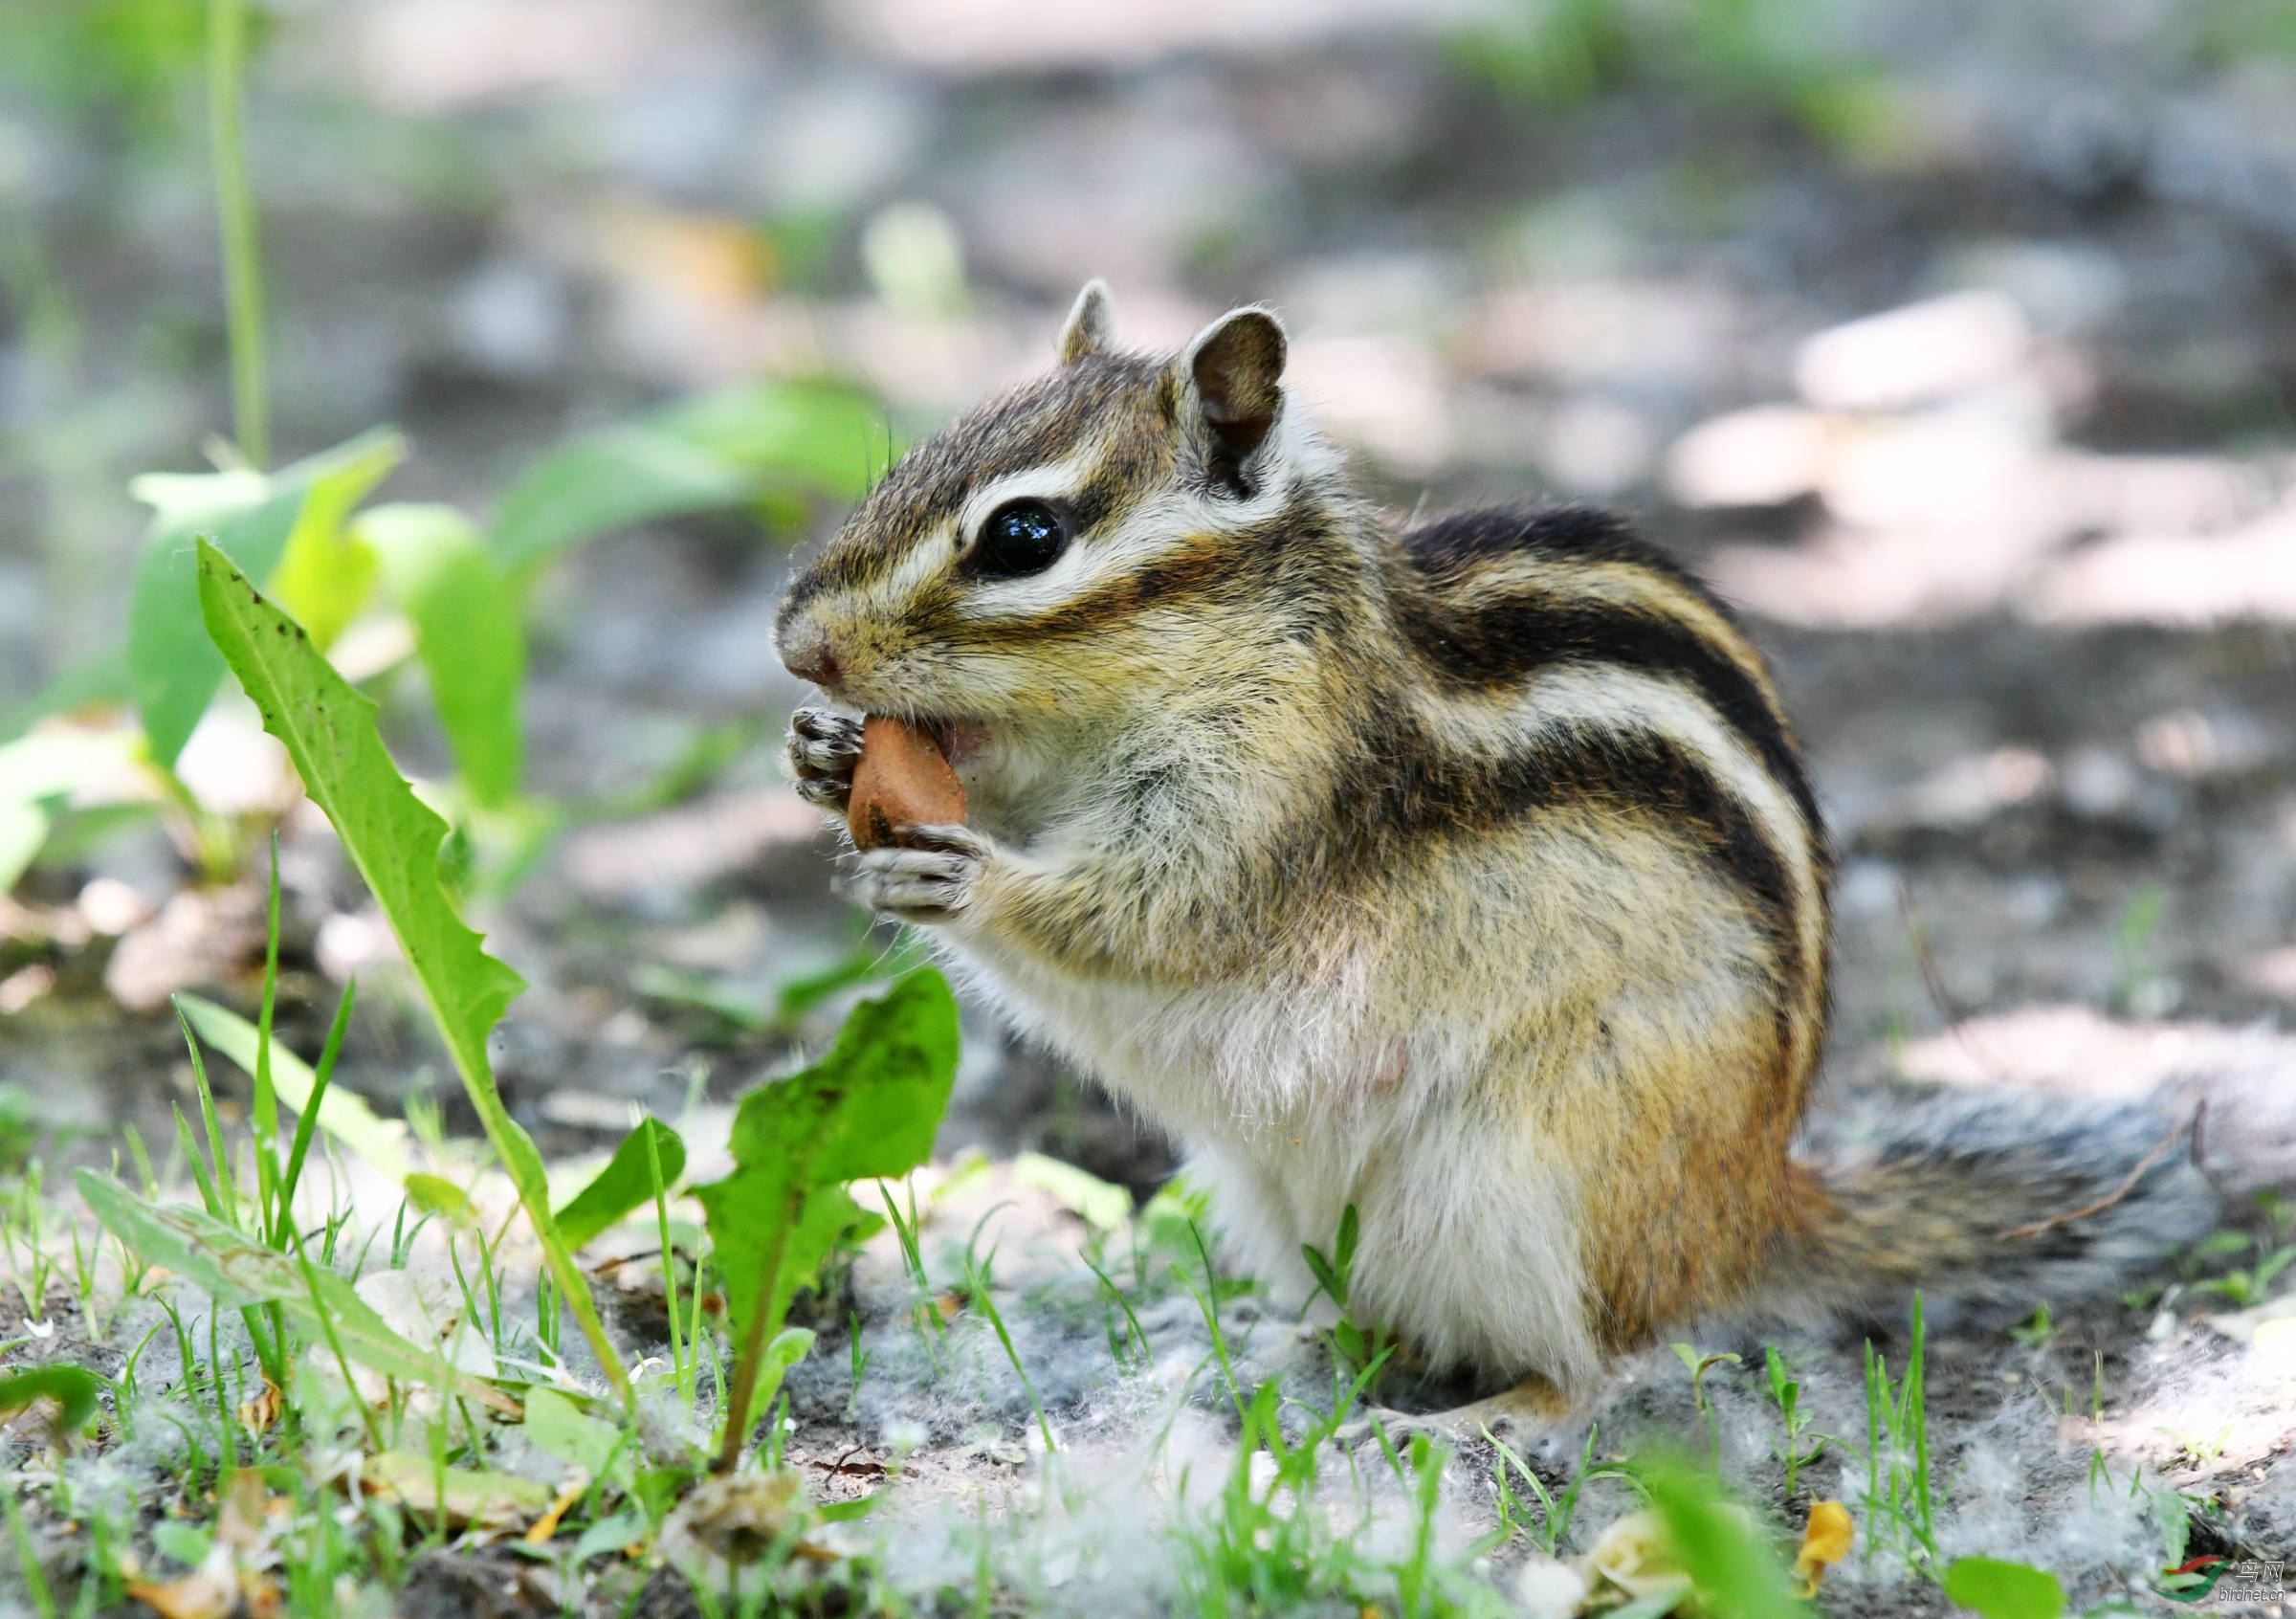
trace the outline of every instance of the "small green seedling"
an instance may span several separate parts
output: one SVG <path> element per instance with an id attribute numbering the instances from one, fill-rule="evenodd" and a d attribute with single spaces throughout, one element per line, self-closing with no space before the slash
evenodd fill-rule
<path id="1" fill-rule="evenodd" d="M 1579 1457 L 1567 1485 L 1552 1493 L 1521 1455 L 1484 1429 L 1484 1436 L 1494 1448 L 1493 1481 L 1500 1507 L 1501 1530 L 1508 1536 L 1522 1532 L 1550 1556 L 1561 1556 L 1568 1544 L 1581 1492 L 1588 1483 L 1603 1478 L 1634 1479 L 1630 1469 L 1613 1462 L 1595 1464 L 1593 1458 L 1600 1427 L 1591 1425 Z M 1510 1472 L 1519 1477 L 1539 1503 L 1541 1516 L 1535 1525 L 1528 1520 L 1509 1476 Z"/>
<path id="2" fill-rule="evenodd" d="M 1821 1457 L 1829 1439 L 1820 1434 L 1806 1451 L 1801 1448 L 1801 1438 L 1809 1429 L 1812 1418 L 1799 1407 L 1800 1384 L 1790 1376 L 1788 1364 L 1774 1346 L 1765 1346 L 1766 1374 L 1772 1397 L 1780 1409 L 1784 1431 L 1783 1442 L 1777 1453 L 1785 1470 L 1785 1497 L 1789 1501 L 1794 1497 L 1800 1470 Z"/>
<path id="3" fill-rule="evenodd" d="M 1717 1419 L 1707 1395 L 1704 1384 L 1707 1373 L 1717 1365 L 1741 1365 L 1742 1358 L 1733 1352 L 1703 1352 L 1688 1342 L 1675 1342 L 1670 1346 L 1690 1375 L 1695 1410 L 1708 1427 L 1711 1452 L 1718 1458 L 1720 1446 Z"/>
<path id="4" fill-rule="evenodd" d="M 2191 1282 L 2191 1292 L 2219 1295 L 2241 1308 L 2248 1308 L 2268 1298 L 2273 1281 L 2296 1259 L 2296 1246 L 2270 1244 L 2266 1238 L 2252 1238 L 2239 1231 L 2220 1231 L 2204 1240 L 2195 1252 L 2195 1259 L 2206 1259 L 2248 1252 L 2252 1256 L 2250 1263 L 2231 1269 L 2222 1275 Z"/>
<path id="5" fill-rule="evenodd" d="M 1375 1325 L 1367 1329 L 1350 1315 L 1353 1265 L 1359 1240 L 1359 1215 L 1352 1202 L 1344 1209 L 1330 1255 L 1313 1245 L 1302 1245 L 1301 1255 L 1317 1283 L 1317 1292 L 1330 1297 L 1340 1316 L 1328 1335 L 1343 1375 L 1352 1377 L 1380 1359 L 1392 1347 L 1383 1330 Z M 1311 1294 L 1308 1303 L 1313 1304 L 1315 1295 Z"/>
<path id="6" fill-rule="evenodd" d="M 2023 1324 L 2010 1327 L 2009 1334 L 2014 1341 L 2030 1348 L 2042 1349 L 2054 1342 L 2057 1330 L 2046 1300 L 2037 1304 L 2034 1314 Z"/>

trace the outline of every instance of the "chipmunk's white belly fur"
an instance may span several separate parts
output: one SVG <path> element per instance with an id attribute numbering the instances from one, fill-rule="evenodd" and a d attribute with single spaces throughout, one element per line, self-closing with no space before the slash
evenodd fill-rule
<path id="1" fill-rule="evenodd" d="M 1409 1320 L 1414 1344 L 1434 1364 L 1465 1364 L 1577 1386 L 1595 1375 L 1601 1359 L 1588 1325 L 1576 1215 L 1578 1189 L 1523 1111 L 1497 1113 L 1490 1100 L 1488 1043 L 1479 1031 L 1420 1027 L 1403 1038 L 1366 1026 L 1367 986 L 1167 989 L 1137 982 L 1076 979 L 983 941 L 942 936 L 937 942 L 955 975 L 992 1000 L 1023 1031 L 1060 1051 L 1183 1140 L 1234 1257 L 1294 1306 L 1314 1285 L 1298 1251 L 1306 1243 L 1329 1252 L 1347 1205 L 1358 1206 L 1361 1234 L 1352 1275 L 1352 1313 L 1368 1321 Z"/>

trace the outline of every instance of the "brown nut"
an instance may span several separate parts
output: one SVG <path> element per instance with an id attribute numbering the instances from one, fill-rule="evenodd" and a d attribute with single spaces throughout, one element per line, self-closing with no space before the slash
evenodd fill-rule
<path id="1" fill-rule="evenodd" d="M 870 716 L 865 720 L 862 753 L 853 774 L 848 819 L 855 848 L 866 851 L 896 843 L 895 829 L 905 825 L 962 825 L 967 805 L 963 787 L 935 738 L 924 729 L 887 716 Z"/>

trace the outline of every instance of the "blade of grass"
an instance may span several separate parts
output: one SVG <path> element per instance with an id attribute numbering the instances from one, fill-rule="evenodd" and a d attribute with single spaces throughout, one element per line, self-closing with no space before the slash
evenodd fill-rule
<path id="1" fill-rule="evenodd" d="M 1191 1219 L 1187 1225 L 1204 1271 L 1204 1291 L 1198 1295 L 1193 1280 L 1177 1262 L 1172 1269 L 1194 1297 L 1204 1320 L 1212 1342 L 1213 1350 L 1241 1420 L 1246 1407 L 1228 1352 L 1219 1315 L 1219 1302 L 1216 1274 L 1199 1226 Z"/>
<path id="2" fill-rule="evenodd" d="M 280 904 L 276 830 L 270 838 L 265 956 L 257 1027 L 257 1040 L 251 1119 L 257 1180 L 256 1229 L 267 1231 L 276 1231 L 277 1219 L 276 1195 L 279 1167 L 276 1155 L 277 1111 L 272 1074 L 272 1054 L 277 984 Z"/>
<path id="3" fill-rule="evenodd" d="M 1933 1560 L 1936 1556 L 1932 1497 L 1930 1457 L 1927 1444 L 1926 1401 L 1924 1383 L 1925 1323 L 1922 1292 L 1915 1290 L 1911 1307 L 1910 1343 L 1906 1380 L 1910 1419 L 1905 1434 L 1914 1453 L 1914 1494 L 1922 1542 Z"/>
<path id="4" fill-rule="evenodd" d="M 1045 1411 L 999 1311 L 992 1298 L 987 1277 L 983 1275 L 972 1290 L 973 1300 L 985 1314 L 1018 1378 L 1027 1398 L 1049 1454 L 1057 1455 L 1058 1450 Z"/>
<path id="5" fill-rule="evenodd" d="M 1137 1344 L 1143 1370 L 1148 1363 L 1150 1354 L 1149 1342 L 1137 1316 L 1129 1299 L 1112 1279 L 1089 1254 L 1080 1255 L 1107 1293 L 1121 1309 L 1131 1335 L 1130 1342 Z M 1118 1358 L 1119 1370 L 1123 1369 L 1122 1360 Z"/>
<path id="6" fill-rule="evenodd" d="M 263 292 L 254 205 L 246 162 L 244 131 L 245 15 L 243 0 L 210 0 L 208 55 L 210 133 L 218 221 L 225 272 L 235 434 L 241 454 L 257 469 L 268 464 L 270 455 L 263 325 Z"/>
<path id="7" fill-rule="evenodd" d="M 206 1160 L 200 1150 L 179 1103 L 173 1109 L 179 1142 L 179 1149 L 186 1160 L 204 1207 L 213 1216 L 220 1220 L 222 1213 L 217 1192 Z"/>
<path id="8" fill-rule="evenodd" d="M 235 1230 L 239 1228 L 237 1190 L 204 1063 L 204 1056 L 181 1006 L 174 1008 L 190 1052 L 196 1089 L 213 1173 L 211 1213 Z"/>
<path id="9" fill-rule="evenodd" d="M 298 627 L 259 593 L 220 550 L 203 539 L 198 555 L 202 606 L 211 637 L 262 713 L 266 728 L 284 744 L 311 797 L 326 814 L 389 922 L 436 1022 L 487 1135 L 519 1196 L 561 1293 L 615 1391 L 626 1402 L 633 1397 L 629 1375 L 605 1328 L 587 1282 L 552 1217 L 545 1167 L 534 1142 L 504 1108 L 487 1055 L 486 1039 L 525 983 L 510 966 L 486 953 L 449 898 L 438 862 L 447 825 L 417 799 L 385 750 L 375 725 L 376 705 L 341 678 Z"/>
<path id="10" fill-rule="evenodd" d="M 314 1073 L 287 1047 L 274 1043 L 272 1067 L 275 1094 L 298 1112 L 316 1112 L 320 1127 L 395 1182 L 402 1183 L 414 1166 L 403 1146 L 410 1132 L 403 1121 L 379 1118 L 356 1093 L 329 1091 L 323 1098 L 314 1098 Z M 258 1034 L 254 1026 L 227 1009 L 186 992 L 174 1000 L 206 1043 L 246 1072 L 253 1073 Z"/>
<path id="11" fill-rule="evenodd" d="M 0 1492 L 0 1508 L 4 1508 L 18 1559 L 20 1574 L 40 1619 L 56 1619 L 56 1606 L 17 1502 L 18 1491 L 12 1489 Z"/>
<path id="12" fill-rule="evenodd" d="M 487 1383 L 456 1368 L 435 1350 L 422 1348 L 403 1338 L 342 1277 L 328 1271 L 299 1272 L 290 1256 L 255 1243 L 190 1207 L 146 1205 L 116 1181 L 83 1168 L 74 1178 L 84 1203 L 108 1230 L 142 1255 L 162 1264 L 225 1306 L 279 1302 L 299 1330 L 316 1337 L 321 1327 L 314 1316 L 329 1318 L 347 1354 L 387 1377 L 430 1385 L 517 1417 L 518 1402 Z"/>
<path id="13" fill-rule="evenodd" d="M 199 1156 L 179 1107 L 175 1112 L 186 1151 L 210 1213 L 237 1233 L 240 1230 L 238 1194 L 198 1042 L 181 1006 L 175 1009 L 189 1052 L 213 1168 L 212 1180 L 202 1171 Z M 283 1360 L 284 1329 L 267 1333 L 254 1307 L 247 1306 L 240 1313 L 262 1366 L 275 1383 L 282 1383 L 286 1374 Z"/>
<path id="14" fill-rule="evenodd" d="M 356 979 L 346 982 L 300 1114 L 279 1188 L 272 1243 L 276 1248 L 285 1234 L 294 1231 L 293 1202 L 347 1029 L 354 1003 Z"/>
<path id="15" fill-rule="evenodd" d="M 679 1318 L 674 1251 L 673 1247 L 659 1144 L 656 1132 L 648 1129 L 644 1134 L 648 1164 L 656 1214 L 664 1279 L 666 1309 L 672 1342 L 673 1376 L 682 1391 L 686 1387 L 687 1374 L 682 1329 Z"/>

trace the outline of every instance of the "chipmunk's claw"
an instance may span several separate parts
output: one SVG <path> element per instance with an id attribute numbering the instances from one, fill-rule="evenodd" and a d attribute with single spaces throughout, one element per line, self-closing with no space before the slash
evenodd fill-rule
<path id="1" fill-rule="evenodd" d="M 896 844 L 859 854 L 850 886 L 853 897 L 868 907 L 910 922 L 930 924 L 949 921 L 967 907 L 992 849 L 986 839 L 961 825 L 906 826 L 895 828 Z"/>
<path id="2" fill-rule="evenodd" d="M 792 715 L 786 756 L 800 795 L 818 808 L 838 814 L 845 813 L 850 804 L 853 773 L 862 752 L 862 721 L 826 708 L 802 707 Z"/>

